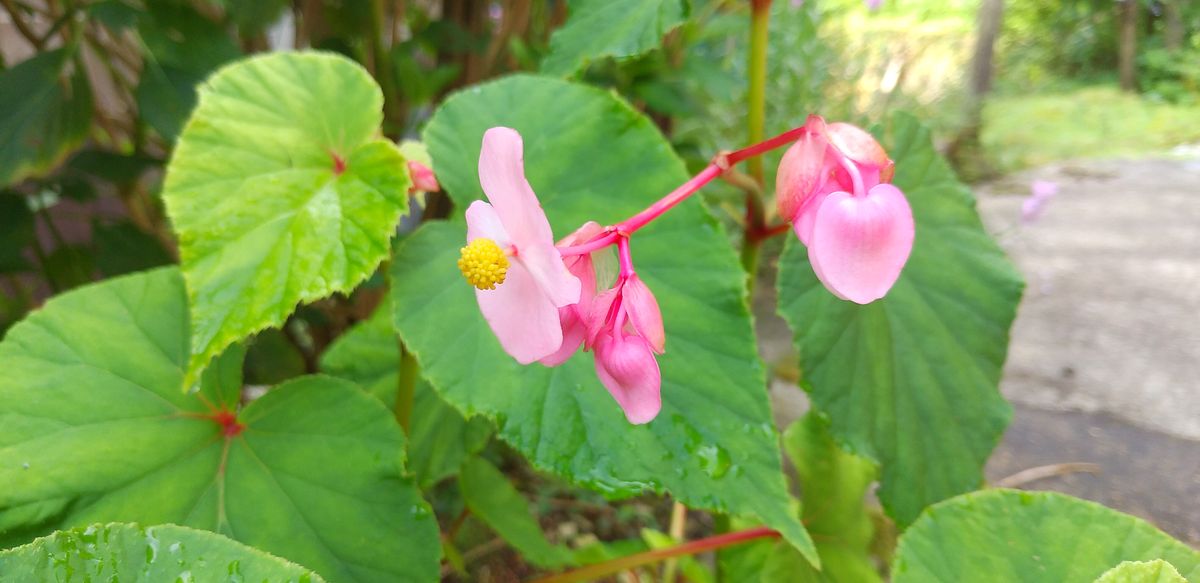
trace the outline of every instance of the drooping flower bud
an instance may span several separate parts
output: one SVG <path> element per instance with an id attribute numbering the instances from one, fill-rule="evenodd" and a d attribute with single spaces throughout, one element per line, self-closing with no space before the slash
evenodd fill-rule
<path id="1" fill-rule="evenodd" d="M 430 168 L 419 162 L 409 160 L 407 164 L 412 181 L 411 192 L 436 192 L 440 191 L 440 186 L 433 172 Z"/>
<path id="2" fill-rule="evenodd" d="M 902 192 L 889 183 L 894 173 L 894 164 L 878 141 L 866 131 L 846 123 L 826 124 L 819 116 L 808 116 L 804 133 L 783 157 L 777 175 L 777 198 L 780 214 L 792 223 L 797 237 L 807 246 L 810 263 L 821 282 L 837 297 L 863 304 L 882 298 L 896 281 L 911 251 L 915 233 L 911 209 Z"/>
<path id="3" fill-rule="evenodd" d="M 661 374 L 650 343 L 640 336 L 626 334 L 620 330 L 606 330 L 597 338 L 594 347 L 596 372 L 602 383 L 621 407 L 628 421 L 633 424 L 644 424 L 654 419 L 661 409 Z"/>

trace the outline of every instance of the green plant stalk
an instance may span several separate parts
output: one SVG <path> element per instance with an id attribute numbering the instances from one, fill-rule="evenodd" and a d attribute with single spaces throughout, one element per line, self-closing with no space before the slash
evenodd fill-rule
<path id="1" fill-rule="evenodd" d="M 399 374 L 394 414 L 407 436 L 410 432 L 411 416 L 413 408 L 415 388 L 419 373 L 419 365 L 413 355 L 407 348 L 401 339 L 397 335 L 397 341 L 400 349 Z"/>
<path id="2" fill-rule="evenodd" d="M 763 141 L 765 132 L 765 93 L 767 74 L 767 57 L 771 0 L 751 0 L 751 31 L 748 70 L 747 113 L 748 143 L 758 143 Z M 752 293 L 756 279 L 761 241 L 758 233 L 765 227 L 765 214 L 761 194 L 764 175 L 762 158 L 755 157 L 746 161 L 749 174 L 760 187 L 758 192 L 746 190 L 746 216 L 741 257 L 741 263 L 748 276 L 748 292 Z"/>
<path id="3" fill-rule="evenodd" d="M 570 583 L 594 580 L 623 571 L 675 557 L 697 554 L 764 538 L 777 538 L 781 535 L 776 531 L 767 527 L 756 527 L 749 529 L 714 536 L 689 542 L 663 549 L 657 549 L 586 566 L 570 571 L 539 579 L 534 583 Z"/>
<path id="4" fill-rule="evenodd" d="M 682 502 L 676 501 L 673 504 L 669 528 L 669 534 L 676 542 L 683 542 L 686 523 L 687 508 Z M 662 580 L 663 583 L 675 583 L 678 566 L 678 562 L 677 558 L 669 558 L 664 565 Z"/>

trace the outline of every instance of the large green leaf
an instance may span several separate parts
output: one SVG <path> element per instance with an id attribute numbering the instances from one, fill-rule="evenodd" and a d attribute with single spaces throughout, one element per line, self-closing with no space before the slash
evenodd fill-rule
<path id="1" fill-rule="evenodd" d="M 395 325 L 423 366 L 423 373 L 447 401 L 468 415 L 483 414 L 495 421 L 501 437 L 522 452 L 537 467 L 615 497 L 666 491 L 693 507 L 755 516 L 781 530 L 788 540 L 813 556 L 811 541 L 790 509 L 765 388 L 764 369 L 758 357 L 745 296 L 744 275 L 722 229 L 698 201 L 687 201 L 633 237 L 632 246 L 639 273 L 656 295 L 667 327 L 667 352 L 661 357 L 663 410 L 655 421 L 645 426 L 631 426 L 596 377 L 590 353 L 577 355 L 561 367 L 521 366 L 505 354 L 480 313 L 472 289 L 463 281 L 455 262 L 466 235 L 462 221 L 429 223 L 407 239 L 397 252 L 392 271 Z M 549 78 L 518 76 L 479 86 L 449 98 L 430 121 L 424 136 L 443 184 L 460 209 L 482 196 L 476 171 L 483 131 L 498 124 L 515 128 L 524 135 L 526 172 L 560 237 L 591 218 L 607 225 L 636 212 L 687 179 L 684 167 L 652 123 L 610 92 Z"/>
<path id="2" fill-rule="evenodd" d="M 180 242 L 181 259 L 189 293 L 193 327 L 192 354 L 184 381 L 190 387 L 207 361 L 230 344 L 260 329 L 281 324 L 298 304 L 352 288 L 367 277 L 390 252 L 389 242 L 401 213 L 407 209 L 408 174 L 402 157 L 392 142 L 377 137 L 382 105 L 381 91 L 364 69 L 346 58 L 329 54 L 275 54 L 245 60 L 219 70 L 200 91 L 200 103 L 182 134 L 167 173 L 163 195 Z"/>
<path id="3" fill-rule="evenodd" d="M 512 485 L 506 476 L 490 463 L 482 458 L 474 457 L 465 463 L 459 477 L 460 487 L 465 504 L 472 514 L 482 520 L 521 553 L 524 558 L 541 567 L 552 568 L 574 563 L 571 551 L 565 547 L 554 545 L 547 540 L 539 524 L 530 512 L 529 503 Z"/>
<path id="4" fill-rule="evenodd" d="M 566 25 L 555 31 L 551 38 L 549 54 L 540 68 L 544 72 L 556 75 L 572 75 L 593 60 L 607 57 L 633 57 L 659 47 L 663 36 L 683 23 L 687 18 L 689 7 L 687 0 L 571 0 L 570 15 Z"/>
<path id="5" fill-rule="evenodd" d="M 1125 561 L 1101 575 L 1094 583 L 1188 583 L 1171 564 L 1160 559 L 1150 561 Z"/>
<path id="6" fill-rule="evenodd" d="M 439 551 L 436 524 L 413 482 L 403 476 L 403 434 L 388 410 L 352 383 L 324 376 L 304 377 L 285 383 L 241 409 L 241 350 L 226 351 L 205 374 L 198 394 L 179 392 L 188 353 L 186 298 L 182 278 L 176 269 L 164 269 L 110 280 L 59 296 L 9 331 L 0 348 L 0 485 L 0 536 L 11 530 L 47 531 L 113 520 L 151 524 L 169 522 L 214 531 L 304 565 L 338 581 L 428 580 L 436 576 Z M 221 410 L 235 412 L 243 431 L 227 433 L 219 422 Z"/>
<path id="7" fill-rule="evenodd" d="M 106 524 L 59 531 L 23 546 L 0 553 L 0 583 L 24 583 L 32 581 L 108 581 L 126 583 L 156 583 L 166 581 L 262 581 L 308 583 L 322 583 L 323 579 L 308 569 L 212 533 L 174 525 L 165 525 L 146 528 L 130 524 Z"/>
<path id="8" fill-rule="evenodd" d="M 443 479 L 455 474 L 467 458 L 485 446 L 492 432 L 490 424 L 485 418 L 477 417 L 468 420 L 446 402 L 424 381 L 419 381 L 415 389 L 413 406 L 410 416 L 408 466 L 422 488 L 428 488 Z M 395 405 L 399 376 L 400 351 L 391 321 L 390 303 L 385 301 L 368 320 L 356 325 L 332 343 L 321 357 L 320 366 L 324 373 L 356 382 L 391 408 Z"/>
<path id="9" fill-rule="evenodd" d="M 1021 582 L 1090 583 L 1119 562 L 1164 559 L 1190 580 L 1200 580 L 1200 554 L 1142 520 L 1096 504 L 1056 493 L 1032 493 L 999 489 L 960 496 L 929 508 L 901 537 L 892 570 L 895 583 L 960 583 Z"/>
<path id="10" fill-rule="evenodd" d="M 909 115 L 896 115 L 890 127 L 889 152 L 896 161 L 895 183 L 908 196 L 917 226 L 914 250 L 898 282 L 884 299 L 864 306 L 837 299 L 821 286 L 808 263 L 806 249 L 790 236 L 781 261 L 778 285 L 779 310 L 795 332 L 803 374 L 815 405 L 830 416 L 833 435 L 853 451 L 881 462 L 880 500 L 900 525 L 907 525 L 929 504 L 979 487 L 982 468 L 1010 418 L 1010 407 L 996 389 L 1007 349 L 1008 333 L 1024 284 L 980 223 L 972 195 L 934 150 L 928 131 Z"/>
<path id="11" fill-rule="evenodd" d="M 85 139 L 90 128 L 92 109 L 92 93 L 86 76 L 78 67 L 70 52 L 64 48 L 42 53 L 0 73 L 0 187 L 17 182 L 27 177 L 45 174 L 56 166 Z"/>

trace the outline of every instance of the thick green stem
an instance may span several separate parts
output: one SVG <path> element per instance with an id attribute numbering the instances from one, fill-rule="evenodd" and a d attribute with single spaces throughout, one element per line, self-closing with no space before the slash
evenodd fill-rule
<path id="1" fill-rule="evenodd" d="M 644 565 L 656 563 L 670 558 L 696 554 L 764 538 L 776 538 L 780 536 L 778 532 L 766 527 L 758 527 L 710 537 L 662 549 L 658 549 L 585 566 L 571 571 L 539 579 L 535 583 L 570 583 L 595 580 L 616 573 Z"/>
<path id="2" fill-rule="evenodd" d="M 752 0 L 751 29 L 748 70 L 747 117 L 748 143 L 754 144 L 763 141 L 765 136 L 765 92 L 767 76 L 767 57 L 771 0 Z M 748 172 L 761 185 L 764 177 L 762 159 L 756 157 L 747 161 Z"/>
<path id="3" fill-rule="evenodd" d="M 419 374 L 419 365 L 414 356 L 397 336 L 400 351 L 399 368 L 399 376 L 394 413 L 397 420 L 407 435 L 410 433 L 411 416 L 413 407 L 415 387 Z"/>
<path id="4" fill-rule="evenodd" d="M 763 141 L 765 133 L 765 94 L 767 75 L 767 57 L 771 0 L 751 0 L 751 33 L 748 68 L 747 117 L 748 143 L 756 143 Z M 752 294 L 758 269 L 759 248 L 761 243 L 758 233 L 765 227 L 765 214 L 761 194 L 764 175 L 762 157 L 754 157 L 747 161 L 749 174 L 760 187 L 757 192 L 746 190 L 746 216 L 741 261 L 748 277 L 748 290 Z"/>

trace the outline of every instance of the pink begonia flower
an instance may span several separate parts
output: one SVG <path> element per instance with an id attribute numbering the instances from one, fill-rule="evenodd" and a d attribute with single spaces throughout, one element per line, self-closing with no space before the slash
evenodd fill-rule
<path id="1" fill-rule="evenodd" d="M 556 353 L 564 342 L 558 309 L 578 303 L 581 296 L 581 279 L 569 272 L 555 245 L 551 228 L 536 196 L 524 175 L 522 138 L 514 129 L 498 127 L 490 129 L 484 134 L 479 163 L 480 183 L 489 202 L 475 201 L 466 211 L 468 245 L 462 249 L 459 266 L 467 280 L 476 287 L 476 297 L 485 318 L 505 351 L 522 364 L 528 364 Z"/>
<path id="2" fill-rule="evenodd" d="M 419 162 L 409 160 L 407 165 L 412 181 L 412 185 L 410 188 L 410 193 L 419 192 L 436 192 L 440 191 L 440 186 L 433 172 L 430 168 Z"/>
<path id="3" fill-rule="evenodd" d="M 1058 191 L 1058 184 L 1052 181 L 1040 180 L 1034 180 L 1031 184 L 1031 195 L 1022 202 L 1022 220 L 1026 223 L 1031 223 L 1039 218 L 1050 198 L 1054 197 Z"/>
<path id="4" fill-rule="evenodd" d="M 587 324 L 587 345 L 593 349 L 597 376 L 623 410 L 628 421 L 633 424 L 644 424 L 654 419 L 661 409 L 661 373 L 654 355 L 663 353 L 665 348 L 665 336 L 660 308 L 651 291 L 634 273 L 620 277 L 615 287 L 600 294 L 594 298 Z"/>
<path id="5" fill-rule="evenodd" d="M 896 281 L 911 252 L 915 231 L 911 209 L 902 192 L 889 183 L 894 173 L 894 164 L 871 134 L 849 124 L 841 123 L 826 124 L 819 116 L 810 116 L 805 124 L 806 132 L 785 153 L 777 174 L 777 203 L 781 216 L 790 221 L 797 236 L 808 248 L 809 259 L 818 278 L 829 291 L 839 298 L 865 304 L 883 297 Z"/>

